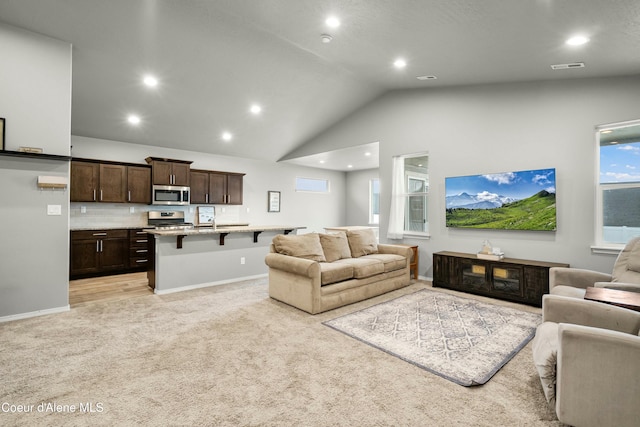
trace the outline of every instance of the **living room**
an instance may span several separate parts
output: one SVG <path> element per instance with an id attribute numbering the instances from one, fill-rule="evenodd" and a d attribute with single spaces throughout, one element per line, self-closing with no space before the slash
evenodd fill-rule
<path id="1" fill-rule="evenodd" d="M 400 243 L 419 245 L 419 275 L 424 279 L 432 277 L 431 255 L 442 250 L 476 253 L 486 238 L 510 257 L 568 263 L 573 267 L 611 272 L 616 253 L 594 252 L 596 211 L 595 195 L 597 146 L 596 127 L 639 119 L 640 69 L 635 61 L 622 73 L 607 73 L 607 64 L 586 62 L 587 68 L 552 71 L 549 62 L 536 64 L 548 73 L 547 78 L 516 78 L 471 84 L 396 88 L 371 97 L 363 96 L 359 104 L 299 141 L 301 145 L 290 150 L 287 157 L 294 158 L 378 142 L 379 167 L 362 172 L 348 172 L 306 167 L 290 163 L 185 149 L 179 141 L 172 147 L 131 143 L 125 138 L 115 139 L 72 132 L 72 97 L 80 96 L 72 86 L 76 54 L 69 42 L 6 24 L 0 24 L 0 40 L 6 72 L 0 82 L 0 116 L 7 118 L 5 150 L 17 150 L 19 146 L 38 146 L 48 154 L 139 163 L 148 155 L 197 161 L 199 168 L 245 172 L 245 204 L 226 213 L 255 224 L 288 223 L 307 227 L 307 231 L 320 231 L 327 227 L 368 221 L 350 216 L 353 211 L 363 212 L 360 194 L 369 190 L 349 185 L 376 177 L 381 181 L 379 240 L 392 242 L 387 236 L 391 198 L 392 157 L 418 154 L 429 156 L 428 238 L 405 237 Z M 67 192 L 40 191 L 34 182 L 40 175 L 69 177 L 68 161 L 0 157 L 0 175 L 5 183 L 0 190 L 5 205 L 0 210 L 4 246 L 0 249 L 0 294 L 0 319 L 9 320 L 68 311 L 69 218 L 72 214 Z M 555 167 L 557 175 L 557 231 L 551 232 L 465 230 L 446 228 L 444 202 L 446 177 Z M 413 394 L 416 386 L 435 393 L 421 397 L 427 402 L 436 398 L 438 388 L 414 377 L 410 368 L 400 368 L 400 375 L 409 385 L 405 391 L 400 384 L 392 384 L 393 393 Z M 292 186 L 297 176 L 331 180 L 331 193 L 319 195 L 296 192 Z M 281 191 L 282 201 L 280 213 L 267 213 L 267 191 Z M 476 409 L 488 415 L 492 409 L 473 400 L 478 391 L 467 391 L 457 398 L 471 400 L 469 411 Z M 224 359 L 242 374 L 240 363 L 252 363 L 246 350 L 236 346 L 240 360 Z M 581 61 L 587 51 L 565 50 L 566 62 Z M 490 386 L 492 393 L 508 393 L 515 380 Z M 375 369 L 397 369 L 392 363 L 375 356 Z M 351 361 L 364 364 L 372 354 L 359 350 Z M 613 8 L 617 17 L 633 10 L 633 2 L 624 2 L 626 7 Z M 46 216 L 47 205 L 61 205 L 61 216 Z M 237 289 L 252 294 L 251 301 L 260 303 L 261 295 L 245 285 Z M 311 322 L 302 312 L 286 311 L 306 326 Z M 409 400 L 393 399 L 393 405 L 414 405 L 418 402 L 413 396 Z M 531 361 L 518 359 L 520 364 L 508 368 L 511 375 Z M 564 29 L 558 31 L 557 50 L 563 50 Z M 268 271 L 262 259 L 255 259 L 251 267 Z M 375 407 L 381 413 L 388 409 L 388 403 L 378 400 Z M 341 340 L 321 340 L 328 346 L 345 345 Z M 329 357 L 319 344 L 310 349 Z M 276 390 L 289 397 L 286 383 Z M 260 423 L 250 418 L 240 418 L 238 423 Z M 329 400 L 317 404 L 331 412 Z M 384 394 L 379 385 L 373 385 L 379 398 Z M 601 75 L 586 74 L 591 69 L 600 69 Z M 278 324 L 269 321 L 268 326 L 278 332 Z M 301 336 L 312 341 L 314 336 L 301 332 Z M 247 322 L 249 328 L 261 328 L 259 324 Z M 231 329 L 242 337 L 240 325 Z M 597 35 L 592 35 L 592 46 L 597 45 Z M 275 362 L 263 360 L 265 369 Z M 391 424 L 394 420 L 383 418 L 382 424 Z M 278 314 L 285 318 L 285 310 L 279 307 Z M 638 44 L 628 41 L 629 51 Z M 319 414 L 314 406 L 309 412 Z"/>

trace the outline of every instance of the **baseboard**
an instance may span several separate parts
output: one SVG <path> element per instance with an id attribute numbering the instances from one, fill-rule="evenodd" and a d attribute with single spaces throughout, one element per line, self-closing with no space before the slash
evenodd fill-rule
<path id="1" fill-rule="evenodd" d="M 244 281 L 249 280 L 253 280 L 266 277 L 269 275 L 266 273 L 264 274 L 235 278 L 221 281 L 204 283 L 173 288 L 162 290 L 155 289 L 154 293 L 158 295 L 162 295 L 191 290 L 203 288 L 207 287 L 216 286 Z"/>
<path id="2" fill-rule="evenodd" d="M 434 278 L 425 276 L 418 275 L 418 280 L 427 281 L 428 281 L 432 282 Z"/>
<path id="3" fill-rule="evenodd" d="M 56 314 L 64 312 L 70 311 L 70 304 L 65 306 L 49 309 L 40 310 L 31 312 L 23 313 L 12 315 L 0 317 L 0 323 L 29 318 L 52 314 Z"/>

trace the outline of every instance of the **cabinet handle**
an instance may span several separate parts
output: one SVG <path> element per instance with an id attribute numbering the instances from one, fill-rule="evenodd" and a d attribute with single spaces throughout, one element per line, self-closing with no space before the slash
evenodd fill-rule
<path id="1" fill-rule="evenodd" d="M 103 252 L 103 240 L 100 240 L 100 252 Z"/>
<path id="2" fill-rule="evenodd" d="M 100 242 L 98 239 L 96 242 L 96 252 L 99 253 L 100 251 Z"/>
<path id="3" fill-rule="evenodd" d="M 146 253 L 149 251 L 147 250 L 136 250 L 136 253 Z"/>
<path id="4" fill-rule="evenodd" d="M 93 192 L 93 201 L 96 201 L 96 189 L 94 189 Z"/>
<path id="5" fill-rule="evenodd" d="M 141 260 L 136 260 L 136 263 L 145 263 L 149 261 L 147 259 L 143 259 Z"/>
<path id="6" fill-rule="evenodd" d="M 128 201 L 131 201 L 131 192 L 129 189 L 128 194 Z"/>
<path id="7" fill-rule="evenodd" d="M 104 190 L 100 189 L 100 201 L 104 200 L 103 199 L 103 191 Z"/>
<path id="8" fill-rule="evenodd" d="M 205 203 L 209 203 L 209 195 L 207 192 L 205 195 Z"/>
<path id="9" fill-rule="evenodd" d="M 93 236 L 107 236 L 107 233 L 105 232 L 103 233 L 93 233 Z"/>
<path id="10" fill-rule="evenodd" d="M 135 241 L 137 242 L 135 243 L 146 243 L 149 241 L 146 239 L 140 239 Z"/>
<path id="11" fill-rule="evenodd" d="M 136 234 L 148 234 L 146 232 L 142 231 L 136 231 Z"/>

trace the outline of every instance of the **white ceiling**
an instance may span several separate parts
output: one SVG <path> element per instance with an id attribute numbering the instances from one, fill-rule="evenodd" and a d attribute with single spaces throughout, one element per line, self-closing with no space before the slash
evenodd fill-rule
<path id="1" fill-rule="evenodd" d="M 640 0 L 349 0 L 0 0 L 0 21 L 73 43 L 73 80 L 72 131 L 74 135 L 275 161 L 279 160 L 333 124 L 389 90 L 522 81 L 640 74 Z M 309 156 L 308 165 L 346 170 L 346 164 L 353 164 L 362 153 L 355 149 L 329 157 L 341 162 L 319 165 L 317 156 Z M 565 39 L 578 33 L 591 37 L 591 43 L 578 47 L 566 46 Z M 152 91 L 139 82 L 145 73 L 155 73 L 161 84 Z M 587 67 L 553 72 L 550 64 L 584 62 Z M 323 21 L 331 14 L 342 20 L 339 29 L 329 29 Z M 131 111 L 140 115 L 143 121 L 135 128 L 125 121 Z M 403 70 L 393 69 L 392 62 L 402 55 L 409 65 Z M 258 117 L 247 111 L 254 101 L 264 108 Z M 332 34 L 332 42 L 324 45 L 319 38 L 322 33 Z M 220 136 L 224 130 L 235 135 L 228 143 Z M 437 80 L 419 81 L 416 76 L 435 75 Z M 353 147 L 367 145 L 373 141 L 353 141 Z"/>

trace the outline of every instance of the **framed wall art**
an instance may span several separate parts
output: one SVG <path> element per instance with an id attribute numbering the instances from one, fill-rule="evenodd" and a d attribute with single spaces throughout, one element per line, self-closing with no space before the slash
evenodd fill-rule
<path id="1" fill-rule="evenodd" d="M 280 212 L 280 203 L 281 199 L 280 197 L 281 193 L 278 191 L 268 191 L 268 212 Z"/>

